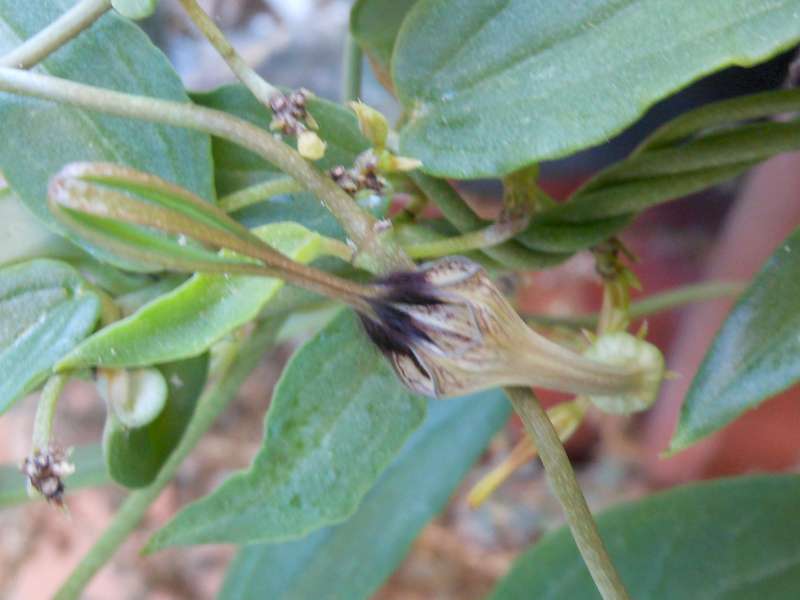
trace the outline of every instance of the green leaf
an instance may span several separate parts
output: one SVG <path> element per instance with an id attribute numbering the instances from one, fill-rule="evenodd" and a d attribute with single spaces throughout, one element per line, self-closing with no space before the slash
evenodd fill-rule
<path id="1" fill-rule="evenodd" d="M 63 232 L 53 219 L 46 206 L 46 192 L 49 177 L 67 163 L 77 161 L 104 161 L 122 164 L 158 175 L 209 200 L 214 199 L 213 178 L 209 136 L 189 130 L 99 114 L 26 97 L 0 93 L 0 120 L 3 124 L 3 142 L 0 146 L 0 167 L 9 183 L 29 209 L 53 230 Z M 134 24 L 109 12 L 92 26 L 49 57 L 37 68 L 51 75 L 124 92 L 185 102 L 189 100 L 178 77 L 165 57 Z M 15 0 L 0 0 L 0 55 L 42 29 L 74 4 L 74 0 L 41 0 L 34 3 L 20 3 Z M 129 266 L 100 251 L 94 250 L 107 260 Z"/>
<path id="2" fill-rule="evenodd" d="M 91 332 L 99 315 L 100 303 L 97 295 L 87 289 L 85 282 L 73 268 L 63 263 L 45 259 L 40 259 L 0 268 L 0 380 L 0 415 L 18 399 L 33 390 L 46 379 L 53 365 Z"/>
<path id="3" fill-rule="evenodd" d="M 515 239 L 529 248 L 540 251 L 577 251 L 593 245 L 613 235 L 626 226 L 637 213 L 657 204 L 693 193 L 739 175 L 757 163 L 779 153 L 800 149 L 800 122 L 753 122 L 751 120 L 800 111 L 800 90 L 781 90 L 748 95 L 709 104 L 683 114 L 664 125 L 642 142 L 628 158 L 603 170 L 573 194 L 570 201 L 537 216 L 526 231 Z"/>
<path id="4" fill-rule="evenodd" d="M 104 463 L 100 446 L 94 444 L 76 447 L 70 456 L 70 460 L 76 467 L 75 473 L 65 480 L 67 495 L 76 490 L 89 487 L 97 487 L 111 483 Z M 27 494 L 26 481 L 20 470 L 18 465 L 0 465 L 0 510 L 32 500 Z"/>
<path id="5" fill-rule="evenodd" d="M 611 509 L 599 516 L 598 523 L 602 536 L 632 598 L 655 600 L 693 599 L 738 600 L 761 598 L 772 600 L 794 600 L 800 587 L 800 522 L 795 517 L 800 495 L 800 477 L 792 476 L 743 477 L 681 487 Z M 563 527 L 548 535 L 517 559 L 511 571 L 499 584 L 490 600 L 562 600 L 586 600 L 601 599 L 567 529 Z"/>
<path id="6" fill-rule="evenodd" d="M 508 403 L 500 391 L 495 390 L 444 401 L 431 401 L 425 423 L 409 439 L 403 449 L 362 502 L 355 514 L 342 524 L 315 532 L 300 540 L 279 544 L 250 545 L 240 549 L 229 569 L 219 600 L 242 600 L 259 597 L 288 600 L 332 597 L 353 600 L 369 597 L 400 563 L 420 529 L 442 510 L 452 493 L 494 434 L 506 422 L 510 412 Z"/>
<path id="7" fill-rule="evenodd" d="M 319 126 L 319 134 L 327 143 L 325 156 L 315 164 L 323 170 L 338 165 L 351 166 L 358 155 L 369 147 L 369 143 L 360 132 L 355 114 L 340 105 L 315 97 L 308 99 L 308 108 Z M 344 233 L 334 218 L 312 194 L 299 193 L 275 198 L 240 211 L 234 216 L 249 227 L 275 222 L 293 221 L 329 237 L 344 238 Z M 286 176 L 272 165 L 253 153 L 225 140 L 212 138 L 217 193 L 222 196 L 270 179 Z M 272 119 L 271 113 L 243 86 L 238 84 L 221 87 L 209 93 L 196 94 L 192 97 L 198 104 L 230 113 L 262 127 L 267 127 Z"/>
<path id="8" fill-rule="evenodd" d="M 281 280 L 260 276 L 196 274 L 180 286 L 143 307 L 132 315 L 101 330 L 86 340 L 58 364 L 58 369 L 72 369 L 94 366 L 120 368 L 165 363 L 202 354 L 217 340 L 256 317 L 264 306 L 273 298 L 283 285 Z M 319 256 L 321 237 L 296 224 L 283 223 L 264 226 L 253 232 L 276 249 L 299 262 L 308 262 Z"/>
<path id="9" fill-rule="evenodd" d="M 399 30 L 405 17 L 418 0 L 357 0 L 351 11 L 350 22 L 350 30 L 353 36 L 369 57 L 378 78 L 385 86 L 391 88 L 390 65 L 391 57 Z"/>
<path id="10" fill-rule="evenodd" d="M 742 295 L 722 326 L 695 377 L 684 402 L 677 431 L 671 443 L 671 451 L 680 450 L 730 423 L 745 411 L 756 407 L 765 399 L 789 387 L 800 379 L 800 305 L 797 300 L 800 293 L 800 229 L 796 229 L 778 248 Z"/>
<path id="11" fill-rule="evenodd" d="M 0 265 L 5 265 L 21 261 L 44 256 L 55 258 L 74 258 L 80 256 L 81 252 L 74 246 L 42 225 L 20 201 L 10 189 L 0 190 Z"/>
<path id="12" fill-rule="evenodd" d="M 338 317 L 298 352 L 287 366 L 276 388 L 266 421 L 264 443 L 249 470 L 234 475 L 208 496 L 189 505 L 151 539 L 146 548 L 149 553 L 169 546 L 215 542 L 249 543 L 295 539 L 321 527 L 339 522 L 353 514 L 362 498 L 411 433 L 421 424 L 425 414 L 425 400 L 405 390 L 381 355 L 368 341 L 355 315 L 348 311 Z"/>
<path id="13" fill-rule="evenodd" d="M 164 463 L 178 443 L 194 411 L 196 403 L 205 383 L 208 367 L 208 355 L 204 354 L 198 357 L 178 362 L 158 366 L 168 386 L 168 394 L 165 407 L 154 421 L 141 428 L 126 429 L 109 413 L 103 434 L 103 455 L 109 474 L 119 484 L 133 488 L 146 486 L 153 480 Z"/>
<path id="14" fill-rule="evenodd" d="M 420 0 L 404 19 L 392 57 L 392 75 L 400 100 L 411 116 L 401 133 L 401 153 L 420 159 L 428 173 L 460 178 L 503 175 L 535 162 L 561 157 L 606 140 L 640 117 L 648 107 L 704 75 L 731 65 L 747 66 L 758 63 L 795 44 L 800 37 L 800 14 L 794 0 L 594 0 L 569 6 L 545 0 L 498 0 L 465 3 L 458 0 Z"/>

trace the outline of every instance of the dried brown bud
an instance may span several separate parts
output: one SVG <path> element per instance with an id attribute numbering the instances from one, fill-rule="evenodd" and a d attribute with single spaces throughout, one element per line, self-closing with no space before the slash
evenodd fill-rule
<path id="1" fill-rule="evenodd" d="M 68 452 L 60 448 L 51 447 L 43 451 L 38 450 L 24 460 L 21 466 L 21 470 L 28 479 L 31 486 L 44 496 L 47 500 L 59 506 L 63 506 L 63 497 L 65 489 L 63 479 L 74 472 L 74 467 L 68 460 Z"/>
<path id="2" fill-rule="evenodd" d="M 316 122 L 307 110 L 308 91 L 301 89 L 285 94 L 277 93 L 270 98 L 269 105 L 274 115 L 269 129 L 278 130 L 287 135 L 292 135 L 296 136 L 308 130 L 317 128 Z"/>
<path id="3" fill-rule="evenodd" d="M 615 394 L 655 394 L 650 377 L 638 366 L 610 364 L 586 358 L 543 337 L 528 327 L 494 285 L 482 267 L 463 257 L 449 257 L 420 267 L 417 271 L 396 273 L 376 282 L 378 292 L 367 300 L 373 312 L 361 316 L 368 335 L 389 359 L 402 382 L 413 391 L 432 397 L 449 397 L 503 385 L 535 386 L 590 396 L 599 394 L 606 399 Z"/>

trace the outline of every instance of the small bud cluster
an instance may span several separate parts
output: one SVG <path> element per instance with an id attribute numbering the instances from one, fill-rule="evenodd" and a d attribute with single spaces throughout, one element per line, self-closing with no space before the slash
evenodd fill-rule
<path id="1" fill-rule="evenodd" d="M 350 195 L 355 195 L 358 191 L 369 190 L 379 194 L 386 188 L 386 180 L 378 174 L 378 161 L 374 153 L 367 151 L 358 156 L 353 167 L 348 169 L 340 165 L 329 170 L 329 174 L 336 184 Z"/>
<path id="2" fill-rule="evenodd" d="M 270 125 L 270 129 L 280 131 L 284 134 L 298 136 L 309 129 L 317 129 L 317 125 L 307 108 L 308 91 L 301 89 L 286 94 L 276 93 L 270 100 L 270 107 L 274 115 Z"/>
<path id="3" fill-rule="evenodd" d="M 63 479 L 73 473 L 75 468 L 68 460 L 68 452 L 60 448 L 50 447 L 43 451 L 37 450 L 23 461 L 20 469 L 28 479 L 30 485 L 44 496 L 47 500 L 59 506 L 63 506 L 63 497 L 65 489 Z"/>

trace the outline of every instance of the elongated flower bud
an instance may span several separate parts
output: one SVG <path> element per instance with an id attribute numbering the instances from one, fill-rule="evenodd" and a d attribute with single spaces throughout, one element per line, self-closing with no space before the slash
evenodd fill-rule
<path id="1" fill-rule="evenodd" d="M 365 329 L 375 344 L 383 351 L 406 386 L 419 393 L 433 397 L 450 397 L 492 387 L 507 385 L 534 386 L 590 396 L 645 395 L 640 404 L 648 404 L 657 391 L 651 384 L 655 375 L 637 364 L 608 364 L 584 357 L 541 336 L 527 326 L 495 286 L 480 266 L 465 258 L 449 257 L 423 266 L 417 271 L 393 274 L 377 282 L 379 292 L 368 300 L 372 312 L 361 316 Z"/>

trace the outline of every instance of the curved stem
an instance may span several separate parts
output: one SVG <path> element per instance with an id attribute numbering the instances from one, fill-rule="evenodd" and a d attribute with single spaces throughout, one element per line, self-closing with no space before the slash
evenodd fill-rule
<path id="1" fill-rule="evenodd" d="M 217 380 L 209 385 L 198 400 L 195 412 L 183 436 L 154 481 L 147 487 L 130 494 L 115 515 L 112 522 L 63 584 L 55 596 L 56 600 L 70 600 L 79 598 L 84 588 L 101 567 L 106 563 L 140 522 L 148 508 L 172 479 L 184 460 L 234 396 L 242 383 L 259 362 L 263 353 L 272 343 L 279 329 L 280 318 L 262 322 L 241 347 L 235 350 L 235 357 L 216 369 L 219 374 Z"/>
<path id="2" fill-rule="evenodd" d="M 237 77 L 253 94 L 263 105 L 269 106 L 270 100 L 279 90 L 267 82 L 253 69 L 244 60 L 236 51 L 213 20 L 195 0 L 179 0 L 188 16 L 225 61 Z"/>
<path id="3" fill-rule="evenodd" d="M 278 177 L 250 186 L 227 195 L 219 199 L 219 207 L 226 212 L 233 212 L 260 202 L 274 196 L 287 194 L 302 191 L 302 188 L 298 182 L 290 177 Z"/>
<path id="4" fill-rule="evenodd" d="M 0 58 L 0 67 L 12 67 L 27 69 L 42 61 L 50 54 L 75 37 L 112 7 L 110 0 L 81 0 L 52 23 L 11 51 Z"/>
<path id="5" fill-rule="evenodd" d="M 44 387 L 38 403 L 34 420 L 32 439 L 32 448 L 33 452 L 40 451 L 44 452 L 49 447 L 51 436 L 54 418 L 58 402 L 64 387 L 69 378 L 69 373 L 64 373 L 60 374 L 56 374 L 50 377 Z"/>
<path id="6" fill-rule="evenodd" d="M 640 318 L 655 313 L 679 307 L 689 303 L 698 302 L 739 295 L 746 287 L 746 283 L 713 281 L 684 286 L 665 292 L 651 296 L 640 301 L 631 303 L 628 313 L 630 319 Z M 599 313 L 593 313 L 564 317 L 536 314 L 524 315 L 525 320 L 534 324 L 550 326 L 560 326 L 579 329 L 593 327 L 599 323 Z"/>
<path id="7" fill-rule="evenodd" d="M 629 596 L 609 556 L 575 476 L 566 453 L 550 420 L 532 392 L 526 388 L 505 388 L 506 392 L 538 450 L 553 491 L 564 510 L 567 522 L 577 546 L 603 599 L 608 600 L 628 600 Z"/>
<path id="8" fill-rule="evenodd" d="M 343 71 L 341 97 L 343 103 L 350 101 L 355 101 L 359 99 L 361 95 L 361 88 L 363 65 L 363 52 L 357 42 L 352 35 L 348 33 L 345 42 L 342 63 L 342 67 Z"/>
<path id="9" fill-rule="evenodd" d="M 54 77 L 0 67 L 0 91 L 33 96 L 123 117 L 139 119 L 198 130 L 223 138 L 254 152 L 297 180 L 304 188 L 319 198 L 338 220 L 349 237 L 358 247 L 357 263 L 369 269 L 383 272 L 413 267 L 413 263 L 389 237 L 379 235 L 376 229 L 376 219 L 361 207 L 329 178 L 308 162 L 296 151 L 266 131 L 246 121 L 223 112 L 195 105 L 115 92 Z"/>

